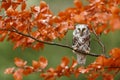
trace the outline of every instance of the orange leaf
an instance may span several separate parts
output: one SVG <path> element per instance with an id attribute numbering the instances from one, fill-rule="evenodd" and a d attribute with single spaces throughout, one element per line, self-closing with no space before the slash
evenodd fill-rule
<path id="1" fill-rule="evenodd" d="M 97 77 L 98 79 L 99 74 L 95 72 L 92 72 L 90 75 L 89 73 L 88 80 L 96 80 Z"/>
<path id="2" fill-rule="evenodd" d="M 31 47 L 36 50 L 43 49 L 44 48 L 44 44 L 39 42 L 40 43 L 37 43 L 33 46 Z"/>
<path id="3" fill-rule="evenodd" d="M 3 26 L 3 22 L 4 21 L 0 20 L 0 27 L 2 30 Z"/>
<path id="4" fill-rule="evenodd" d="M 40 12 L 40 7 L 36 6 L 32 6 L 31 8 L 31 12 L 36 13 L 36 12 Z"/>
<path id="5" fill-rule="evenodd" d="M 57 31 L 62 34 L 66 33 L 68 29 L 68 26 L 66 25 L 62 25 L 62 24 L 56 28 Z M 65 21 L 65 23 L 66 23 L 66 22 Z"/>
<path id="6" fill-rule="evenodd" d="M 0 42 L 2 42 L 5 38 L 7 34 L 6 32 L 4 33 L 2 33 L 0 38 Z"/>
<path id="7" fill-rule="evenodd" d="M 16 1 L 20 3 L 24 1 L 25 0 L 18 0 Z"/>
<path id="8" fill-rule="evenodd" d="M 24 75 L 28 75 L 33 72 L 33 71 L 32 67 L 26 67 L 23 72 Z"/>
<path id="9" fill-rule="evenodd" d="M 18 11 L 16 11 L 11 8 L 9 8 L 9 10 L 8 8 L 6 12 L 7 16 L 17 16 L 18 15 Z M 10 20 L 9 18 L 8 20 Z"/>
<path id="10" fill-rule="evenodd" d="M 112 30 L 114 30 L 112 31 L 120 29 L 120 17 L 118 16 L 113 17 L 110 21 L 111 29 Z"/>
<path id="11" fill-rule="evenodd" d="M 114 14 L 119 14 L 120 10 L 118 6 L 112 6 L 110 9 L 113 14 L 116 15 Z"/>
<path id="12" fill-rule="evenodd" d="M 13 73 L 15 68 L 13 67 L 11 68 L 7 68 L 4 73 L 7 74 L 12 74 Z"/>
<path id="13" fill-rule="evenodd" d="M 14 45 L 13 49 L 14 49 L 18 48 L 21 44 L 20 40 L 19 42 L 18 40 Z"/>
<path id="14" fill-rule="evenodd" d="M 77 65 L 78 64 L 76 60 L 74 59 L 72 59 L 72 64 L 71 68 L 75 68 Z"/>
<path id="15" fill-rule="evenodd" d="M 15 71 L 13 75 L 14 79 L 17 80 L 22 80 L 23 78 L 23 74 L 22 76 L 23 72 L 23 69 L 19 69 Z"/>
<path id="16" fill-rule="evenodd" d="M 11 3 L 3 2 L 2 1 L 1 8 L 4 8 L 6 11 L 11 5 Z"/>
<path id="17" fill-rule="evenodd" d="M 75 70 L 74 74 L 77 79 L 80 73 L 78 70 Z"/>
<path id="18" fill-rule="evenodd" d="M 22 59 L 16 57 L 14 60 L 15 65 L 18 67 L 24 67 L 27 63 L 27 61 L 23 61 Z"/>
<path id="19" fill-rule="evenodd" d="M 96 33 L 99 34 L 100 34 L 104 31 L 107 26 L 105 23 L 104 25 L 97 27 Z"/>
<path id="20" fill-rule="evenodd" d="M 12 9 L 15 10 L 18 6 L 20 3 L 16 2 L 12 2 L 11 6 L 12 4 Z"/>
<path id="21" fill-rule="evenodd" d="M 32 67 L 33 65 L 34 69 L 38 69 L 40 66 L 39 62 L 34 60 L 32 62 Z"/>
<path id="22" fill-rule="evenodd" d="M 26 7 L 26 1 L 25 1 L 23 2 L 22 2 L 21 6 L 21 10 L 24 11 Z"/>
<path id="23" fill-rule="evenodd" d="M 104 73 L 103 76 L 103 80 L 114 80 L 114 78 L 112 74 Z"/>
<path id="24" fill-rule="evenodd" d="M 85 23 L 85 18 L 83 14 L 81 15 L 75 15 L 73 19 L 74 19 L 75 22 L 80 23 Z"/>
<path id="25" fill-rule="evenodd" d="M 84 74 L 88 72 L 88 70 L 82 67 L 77 68 L 74 72 L 76 78 L 77 77 L 78 77 L 80 73 Z"/>
<path id="26" fill-rule="evenodd" d="M 40 8 L 48 7 L 47 6 L 47 5 L 45 1 L 40 1 Z"/>
<path id="27" fill-rule="evenodd" d="M 74 3 L 77 8 L 82 8 L 82 6 L 83 6 L 81 1 L 79 0 L 74 0 Z"/>
<path id="28" fill-rule="evenodd" d="M 46 80 L 55 80 L 56 73 L 54 69 L 53 68 L 49 68 L 47 71 L 47 73 L 42 73 L 40 76 L 44 78 Z"/>
<path id="29" fill-rule="evenodd" d="M 116 58 L 120 58 L 120 49 L 119 48 L 115 48 L 111 50 L 109 54 L 113 57 Z"/>
<path id="30" fill-rule="evenodd" d="M 48 6 L 45 1 L 40 1 L 40 10 L 43 14 L 44 13 L 48 12 L 48 8 L 49 10 Z"/>
<path id="31" fill-rule="evenodd" d="M 42 73 L 40 76 L 44 78 L 44 80 L 55 80 L 55 75 L 57 74 L 53 73 Z"/>
<path id="32" fill-rule="evenodd" d="M 40 68 L 42 69 L 46 68 L 46 67 L 48 64 L 48 62 L 46 58 L 42 57 L 40 57 L 39 60 Z"/>
<path id="33" fill-rule="evenodd" d="M 93 64 L 96 64 L 96 67 L 100 68 L 99 67 L 98 65 L 100 65 L 100 67 L 105 66 L 105 65 L 108 61 L 108 59 L 103 56 L 99 56 Z"/>
<path id="34" fill-rule="evenodd" d="M 50 68 L 46 71 L 49 72 L 55 72 L 54 68 Z"/>
<path id="35" fill-rule="evenodd" d="M 56 33 L 54 32 L 52 32 L 48 34 L 49 39 L 51 40 L 56 39 Z"/>
<path id="36" fill-rule="evenodd" d="M 88 73 L 88 69 L 82 68 L 84 67 L 80 67 L 79 66 L 78 71 L 83 74 Z"/>
<path id="37" fill-rule="evenodd" d="M 63 57 L 62 60 L 61 65 L 60 63 L 61 67 L 66 67 L 69 63 L 69 59 L 67 57 Z"/>
<path id="38" fill-rule="evenodd" d="M 36 31 L 34 33 L 33 31 L 31 35 L 35 38 L 38 38 L 40 36 L 40 32 Z"/>

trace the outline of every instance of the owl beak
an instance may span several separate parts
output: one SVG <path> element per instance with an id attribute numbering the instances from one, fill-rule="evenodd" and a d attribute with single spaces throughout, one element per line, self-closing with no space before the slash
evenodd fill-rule
<path id="1" fill-rule="evenodd" d="M 81 37 L 83 34 L 83 33 L 80 29 L 79 32 Z"/>
<path id="2" fill-rule="evenodd" d="M 83 32 L 81 30 L 80 35 L 81 36 L 83 36 Z"/>

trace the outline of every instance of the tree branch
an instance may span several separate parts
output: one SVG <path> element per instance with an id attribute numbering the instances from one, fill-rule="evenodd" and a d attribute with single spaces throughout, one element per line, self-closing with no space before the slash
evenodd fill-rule
<path id="1" fill-rule="evenodd" d="M 43 43 L 49 45 L 53 45 L 62 47 L 70 49 L 82 54 L 85 54 L 91 56 L 98 57 L 99 56 L 103 56 L 101 54 L 89 53 L 87 53 L 83 51 L 74 50 L 71 46 L 66 45 L 58 43 L 46 41 L 42 41 L 33 37 L 33 36 L 26 34 L 23 33 L 15 29 L 0 29 L 0 30 L 7 31 L 14 32 L 18 34 L 32 39 L 38 42 Z"/>
<path id="2" fill-rule="evenodd" d="M 98 42 L 102 48 L 102 53 L 105 54 L 105 46 L 103 44 L 101 40 L 96 33 L 95 29 L 92 27 L 93 34 L 94 34 Z"/>

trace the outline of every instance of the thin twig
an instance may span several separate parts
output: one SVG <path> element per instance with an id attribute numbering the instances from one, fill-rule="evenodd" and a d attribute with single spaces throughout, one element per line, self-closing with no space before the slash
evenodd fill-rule
<path id="1" fill-rule="evenodd" d="M 98 35 L 97 35 L 95 30 L 92 26 L 92 30 L 98 42 L 102 48 L 102 53 L 105 54 L 105 47 Z"/>
<path id="2" fill-rule="evenodd" d="M 15 29 L 0 29 L 0 30 L 11 31 L 9 32 L 14 32 L 21 35 L 32 39 L 38 42 L 43 43 L 49 45 L 53 45 L 62 47 L 67 48 L 73 50 L 74 50 L 71 46 L 66 45 L 58 43 L 45 41 L 42 41 L 38 39 L 33 37 L 33 36 L 26 34 L 23 33 Z M 87 52 L 75 50 L 77 52 L 83 54 L 85 54 L 91 56 L 97 57 L 101 56 L 101 54 L 89 53 L 85 53 Z"/>

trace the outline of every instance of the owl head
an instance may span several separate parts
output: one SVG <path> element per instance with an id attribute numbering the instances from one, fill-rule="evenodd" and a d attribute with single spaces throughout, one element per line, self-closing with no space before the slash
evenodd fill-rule
<path id="1" fill-rule="evenodd" d="M 76 35 L 76 33 L 80 35 L 81 37 L 85 35 L 89 34 L 88 25 L 84 24 L 77 24 L 75 27 L 75 29 L 73 33 L 73 35 Z"/>

